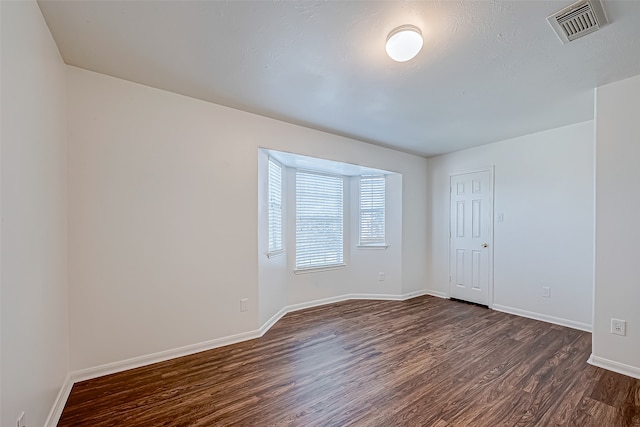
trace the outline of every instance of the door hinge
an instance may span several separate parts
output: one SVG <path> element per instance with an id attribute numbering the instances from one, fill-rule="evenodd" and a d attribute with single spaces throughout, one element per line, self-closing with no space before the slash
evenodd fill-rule
<path id="1" fill-rule="evenodd" d="M 449 283 L 451 283 L 451 276 L 449 276 Z"/>

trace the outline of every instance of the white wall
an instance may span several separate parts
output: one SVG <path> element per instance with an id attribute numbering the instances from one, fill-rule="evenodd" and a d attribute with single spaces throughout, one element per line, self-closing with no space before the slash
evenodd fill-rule
<path id="1" fill-rule="evenodd" d="M 598 365 L 617 370 L 640 378 L 640 280 L 635 266 L 638 261 L 640 234 L 640 227 L 633 225 L 638 218 L 640 203 L 637 197 L 640 186 L 640 116 L 640 76 L 638 76 L 598 88 L 596 94 L 596 233 L 594 322 L 593 345 L 593 361 Z M 619 336 L 610 334 L 610 322 L 612 317 L 627 321 L 627 336 Z"/>
<path id="2" fill-rule="evenodd" d="M 590 328 L 592 319 L 594 188 L 593 178 L 594 150 L 593 122 L 585 122 L 428 159 L 429 216 L 429 286 L 433 293 L 448 294 L 449 175 L 491 165 L 495 166 L 494 199 L 495 213 L 504 213 L 504 222 L 494 222 L 494 308 L 500 309 L 586 329 Z M 542 285 L 551 287 L 551 298 L 542 298 Z"/>
<path id="3" fill-rule="evenodd" d="M 287 259 L 287 305 L 301 304 L 310 301 L 315 301 L 351 293 L 351 285 L 349 281 L 353 266 L 350 255 L 351 241 L 347 238 L 344 242 L 344 260 L 346 267 L 335 269 L 321 270 L 299 274 L 294 273 L 295 263 L 295 231 L 296 227 L 295 214 L 295 169 L 287 168 L 286 179 L 286 184 L 289 189 L 294 189 L 287 192 L 286 201 L 288 208 L 286 212 L 285 225 L 287 232 L 286 246 L 288 249 L 285 254 Z M 343 210 L 348 213 L 351 209 L 350 197 L 346 196 L 344 199 Z M 350 180 L 344 180 L 344 192 L 349 196 L 351 185 Z M 350 229 L 348 218 L 344 225 L 344 232 L 348 237 Z"/>
<path id="4" fill-rule="evenodd" d="M 386 177 L 386 249 L 359 248 L 359 176 L 346 177 L 344 182 L 345 188 L 344 208 L 345 214 L 344 230 L 345 234 L 344 249 L 345 266 L 340 268 L 295 273 L 295 169 L 283 165 L 283 252 L 268 258 L 268 153 L 260 148 L 258 162 L 258 220 L 259 322 L 263 325 L 284 307 L 310 303 L 355 294 L 396 296 L 402 294 L 402 175 L 393 173 Z M 380 281 L 378 277 L 379 272 L 385 273 L 385 281 Z"/>
<path id="5" fill-rule="evenodd" d="M 403 174 L 403 252 L 413 254 L 402 263 L 403 292 L 424 289 L 426 246 L 426 159 L 316 131 L 78 69 L 69 66 L 69 184 L 70 330 L 72 371 L 257 329 L 281 302 L 278 296 L 265 306 L 258 307 L 258 297 L 270 292 L 269 286 L 258 286 L 263 257 L 258 237 L 259 147 L 396 171 Z M 249 312 L 239 312 L 239 299 L 249 298 Z M 306 295 L 311 301 L 317 295 Z"/>
<path id="6" fill-rule="evenodd" d="M 386 191 L 386 235 L 388 248 L 384 249 L 358 248 L 359 238 L 359 177 L 352 177 L 345 179 L 345 190 L 344 207 L 345 215 L 344 232 L 346 237 L 344 243 L 344 255 L 345 267 L 339 268 L 295 273 L 295 169 L 288 168 L 285 175 L 288 188 L 293 189 L 287 192 L 287 206 L 285 220 L 287 234 L 285 255 L 286 283 L 286 305 L 294 305 L 352 294 L 396 296 L 402 294 L 402 264 L 401 260 L 402 248 L 402 174 L 392 174 L 387 176 Z M 385 281 L 379 281 L 377 275 L 381 272 L 385 272 Z M 421 290 L 424 290 L 424 281 Z"/>
<path id="7" fill-rule="evenodd" d="M 283 308 L 287 305 L 287 260 L 286 253 L 287 247 L 286 243 L 287 239 L 286 227 L 283 226 L 283 238 L 284 252 L 270 258 L 267 256 L 268 250 L 268 211 L 269 207 L 268 190 L 268 153 L 260 149 L 258 153 L 258 252 L 259 310 L 259 325 L 263 325 Z M 285 167 L 283 165 L 283 185 L 282 192 L 283 196 L 282 207 L 284 213 L 287 209 L 287 204 L 284 196 L 287 192 Z"/>
<path id="8" fill-rule="evenodd" d="M 402 210 L 402 252 L 401 256 L 402 262 L 402 295 L 426 290 L 425 277 L 428 284 L 428 265 L 426 261 L 428 254 L 428 193 L 425 189 L 428 183 L 427 166 L 409 174 L 402 172 L 403 191 L 402 196 L 403 203 Z M 403 170 L 390 168 L 388 170 Z"/>
<path id="9" fill-rule="evenodd" d="M 384 250 L 358 247 L 359 235 L 359 177 L 351 178 L 351 199 L 354 203 L 350 213 L 350 250 L 351 272 L 348 282 L 350 286 L 350 292 L 354 294 L 377 294 L 398 295 L 403 294 L 402 283 L 402 233 L 403 229 L 402 216 L 403 207 L 402 192 L 403 178 L 401 174 L 391 174 L 386 176 L 385 203 L 385 235 L 387 248 Z M 380 281 L 378 277 L 379 272 L 384 272 L 384 281 Z M 426 287 L 423 283 L 421 291 Z"/>
<path id="10" fill-rule="evenodd" d="M 11 2 L 2 1 L 0 6 L 2 13 L 2 66 L 1 187 L 2 209 L 1 241 L 2 249 L 1 276 L 1 378 L 2 398 L 0 425 L 14 427 L 20 412 L 25 411 L 28 426 L 42 426 L 68 373 L 67 271 L 66 108 L 65 67 L 36 3 L 31 1 Z"/>

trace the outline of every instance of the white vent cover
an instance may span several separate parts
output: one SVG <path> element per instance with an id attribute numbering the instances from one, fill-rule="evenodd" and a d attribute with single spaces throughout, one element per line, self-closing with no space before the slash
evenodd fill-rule
<path id="1" fill-rule="evenodd" d="M 565 44 L 576 39 L 598 30 L 607 23 L 607 18 L 602 5 L 601 0 L 581 0 L 548 17 L 547 20 L 560 39 Z"/>

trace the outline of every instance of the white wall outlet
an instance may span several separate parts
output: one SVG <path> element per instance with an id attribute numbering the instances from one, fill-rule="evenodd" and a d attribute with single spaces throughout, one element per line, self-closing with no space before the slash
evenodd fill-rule
<path id="1" fill-rule="evenodd" d="M 25 412 L 22 412 L 20 416 L 17 418 L 16 422 L 16 426 L 19 427 L 26 427 L 25 420 Z"/>
<path id="2" fill-rule="evenodd" d="M 614 334 L 624 336 L 626 335 L 626 322 L 627 321 L 613 318 L 611 320 L 611 333 Z"/>
<path id="3" fill-rule="evenodd" d="M 385 273 L 383 272 L 379 272 L 378 275 L 378 280 L 380 281 L 384 281 L 385 279 Z"/>
<path id="4" fill-rule="evenodd" d="M 502 213 L 498 213 L 497 218 L 497 222 L 504 222 L 504 213 L 500 212 Z"/>
<path id="5" fill-rule="evenodd" d="M 551 296 L 551 288 L 547 286 L 543 286 L 542 289 L 542 296 L 546 298 L 550 298 Z"/>
<path id="6" fill-rule="evenodd" d="M 245 312 L 248 311 L 248 299 L 241 299 L 240 302 L 240 310 L 241 312 Z"/>

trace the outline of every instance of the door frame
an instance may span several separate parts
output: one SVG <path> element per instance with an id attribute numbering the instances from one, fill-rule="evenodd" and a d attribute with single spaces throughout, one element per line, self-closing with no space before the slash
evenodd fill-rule
<path id="1" fill-rule="evenodd" d="M 451 277 L 451 236 L 452 238 L 451 218 L 452 178 L 456 176 L 480 172 L 489 172 L 489 210 L 490 214 L 489 235 L 490 239 L 488 255 L 489 259 L 488 296 L 488 307 L 492 309 L 494 301 L 494 244 L 495 240 L 494 235 L 494 224 L 495 220 L 494 213 L 494 184 L 495 164 L 481 167 L 449 173 L 448 185 L 450 189 L 448 201 L 448 228 L 449 234 L 447 247 L 448 249 L 448 270 L 449 280 L 447 288 L 447 298 L 450 299 L 452 294 L 451 289 L 452 284 Z"/>

